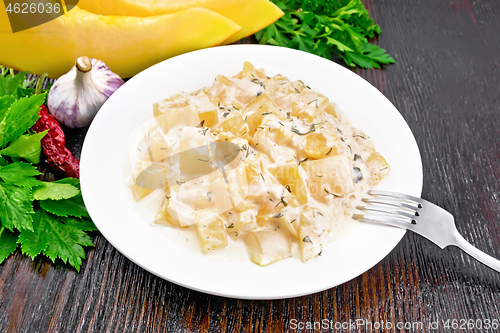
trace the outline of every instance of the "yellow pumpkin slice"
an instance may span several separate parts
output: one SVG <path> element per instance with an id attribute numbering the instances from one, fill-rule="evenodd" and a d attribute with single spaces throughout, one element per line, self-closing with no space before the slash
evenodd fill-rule
<path id="1" fill-rule="evenodd" d="M 103 16 L 94 14 L 76 7 L 63 16 L 36 27 L 16 33 L 11 32 L 8 19 L 2 3 L 0 7 L 0 42 L 2 49 L 0 56 L 0 64 L 36 74 L 48 73 L 49 77 L 58 77 L 68 72 L 78 57 L 84 55 L 102 60 L 116 73 L 123 77 L 130 77 L 160 61 L 187 52 L 220 44 L 241 29 L 238 25 L 229 19 L 206 8 L 192 8 L 172 14 L 146 17 Z"/>
<path id="2" fill-rule="evenodd" d="M 248 36 L 260 30 L 269 25 L 281 17 L 283 13 L 278 7 L 268 0 L 165 0 L 161 1 L 153 0 L 112 0 L 108 1 L 96 0 L 80 0 L 78 4 L 80 7 L 96 14 L 107 15 L 139 16 L 141 17 L 166 14 L 183 10 L 194 7 L 201 7 L 206 8 L 222 15 L 230 19 L 243 28 L 224 42 L 224 44 L 229 44 Z"/>

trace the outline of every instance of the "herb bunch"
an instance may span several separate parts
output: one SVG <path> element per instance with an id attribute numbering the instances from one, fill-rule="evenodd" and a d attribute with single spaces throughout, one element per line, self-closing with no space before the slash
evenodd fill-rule
<path id="1" fill-rule="evenodd" d="M 79 180 L 74 178 L 67 178 L 52 182 L 41 181 L 37 177 L 42 175 L 35 166 L 40 162 L 41 146 L 40 141 L 47 132 L 35 133 L 30 130 L 39 117 L 39 110 L 46 98 L 46 91 L 41 91 L 40 80 L 37 85 L 39 89 L 31 88 L 33 81 L 26 82 L 26 72 L 15 75 L 12 70 L 1 67 L 0 78 L 0 264 L 20 246 L 23 253 L 33 258 L 40 254 L 44 254 L 53 261 L 58 258 L 74 267 L 78 272 L 85 257 L 84 246 L 93 246 L 93 242 L 87 232 L 97 230 L 90 219 L 81 195 Z"/>
<path id="2" fill-rule="evenodd" d="M 358 66 L 364 68 L 378 68 L 382 65 L 394 63 L 394 59 L 387 54 L 385 50 L 367 41 L 382 32 L 380 28 L 370 17 L 369 13 L 360 0 L 270 0 L 284 11 L 285 15 L 269 26 L 255 34 L 260 44 L 268 44 L 292 48 L 308 52 L 329 59 L 342 58 L 347 65 L 354 67 Z"/>

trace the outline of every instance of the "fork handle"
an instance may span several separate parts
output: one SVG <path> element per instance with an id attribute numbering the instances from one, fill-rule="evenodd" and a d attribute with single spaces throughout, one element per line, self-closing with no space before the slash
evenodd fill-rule
<path id="1" fill-rule="evenodd" d="M 500 273 L 500 261 L 485 253 L 481 251 L 472 245 L 468 242 L 457 232 L 456 235 L 456 243 L 455 245 L 474 258 Z"/>

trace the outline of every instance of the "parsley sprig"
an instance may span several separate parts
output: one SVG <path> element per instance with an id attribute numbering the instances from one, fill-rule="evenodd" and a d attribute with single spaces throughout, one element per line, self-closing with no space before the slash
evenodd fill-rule
<path id="1" fill-rule="evenodd" d="M 68 178 L 53 182 L 45 182 L 35 178 L 42 175 L 35 166 L 40 162 L 41 140 L 46 133 L 31 133 L 30 128 L 37 122 L 39 109 L 46 99 L 46 93 L 36 94 L 34 88 L 29 88 L 34 81 L 26 82 L 26 72 L 15 75 L 12 70 L 0 66 L 0 241 L 0 264 L 20 245 L 22 252 L 33 258 L 40 254 L 45 255 L 53 261 L 57 258 L 79 270 L 85 255 L 84 246 L 93 246 L 93 242 L 87 232 L 97 230 L 90 219 L 84 204 L 78 179 Z"/>
<path id="2" fill-rule="evenodd" d="M 271 0 L 284 11 L 285 15 L 269 26 L 255 34 L 260 44 L 269 44 L 297 49 L 318 55 L 328 59 L 339 57 L 348 65 L 353 67 L 358 66 L 364 68 L 378 68 L 382 65 L 394 63 L 394 59 L 387 54 L 385 50 L 367 41 L 382 32 L 380 28 L 370 17 L 369 13 L 360 0 Z"/>

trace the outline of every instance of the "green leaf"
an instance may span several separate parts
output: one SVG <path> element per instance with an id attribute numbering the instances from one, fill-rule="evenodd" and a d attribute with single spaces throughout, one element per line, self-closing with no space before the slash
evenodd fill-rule
<path id="1" fill-rule="evenodd" d="M 85 257 L 85 252 L 82 246 L 93 246 L 92 240 L 81 227 L 88 228 L 90 227 L 84 224 L 78 228 L 75 221 L 71 221 L 67 224 L 63 223 L 66 219 L 55 216 L 42 209 L 36 212 L 33 232 L 22 231 L 19 240 L 23 252 L 27 254 L 33 258 L 41 252 L 54 261 L 58 258 L 74 267 L 79 272 L 82 261 Z"/>
<path id="2" fill-rule="evenodd" d="M 67 218 L 62 221 L 67 225 L 80 229 L 84 231 L 96 231 L 98 230 L 94 223 L 90 220 L 86 219 Z"/>
<path id="3" fill-rule="evenodd" d="M 293 26 L 296 24 L 296 20 L 293 19 L 290 13 L 286 13 L 279 20 L 275 22 L 275 25 L 284 31 L 292 31 L 294 30 Z"/>
<path id="4" fill-rule="evenodd" d="M 43 185 L 38 187 L 33 190 L 33 197 L 37 200 L 48 200 L 46 199 L 55 200 L 68 199 L 73 197 L 79 194 L 80 190 L 73 185 L 54 182 L 42 182 Z"/>
<path id="5" fill-rule="evenodd" d="M 39 118 L 39 110 L 46 97 L 46 93 L 38 94 L 43 79 L 38 81 L 37 92 L 30 86 L 34 81 L 26 82 L 24 73 L 13 75 L 13 71 L 0 66 L 1 70 L 0 77 L 0 264 L 21 244 L 21 250 L 32 258 L 43 253 L 53 261 L 58 258 L 79 270 L 85 255 L 84 246 L 93 246 L 92 240 L 85 232 L 98 230 L 90 219 L 82 198 L 79 179 L 68 178 L 55 182 L 42 182 L 34 177 L 41 175 L 31 163 L 38 164 L 40 160 L 41 148 L 41 140 L 47 132 L 32 134 L 29 130 Z M 39 201 L 40 209 L 35 213 L 33 209 L 34 196 Z M 32 163 L 21 162 L 22 158 Z M 49 210 L 56 214 L 51 214 Z"/>
<path id="6" fill-rule="evenodd" d="M 377 52 L 375 51 L 380 50 L 381 50 L 377 45 L 368 43 L 364 43 L 361 48 L 363 53 Z"/>
<path id="7" fill-rule="evenodd" d="M 305 38 L 301 36 L 297 35 L 292 41 L 293 41 L 296 43 L 299 50 L 311 53 L 313 53 L 313 48 L 314 44 L 310 38 Z"/>
<path id="8" fill-rule="evenodd" d="M 45 210 L 53 214 L 64 217 L 70 216 L 81 217 L 89 217 L 88 213 L 85 207 L 81 193 L 71 198 L 60 200 L 44 200 L 40 201 L 40 206 Z"/>
<path id="9" fill-rule="evenodd" d="M 5 183 L 9 184 L 13 184 L 22 187 L 29 187 L 40 186 L 42 182 L 32 177 L 33 176 L 41 175 L 41 173 L 37 171 L 35 167 L 28 163 L 22 162 L 17 162 L 2 166 L 0 164 L 0 177 Z"/>
<path id="10" fill-rule="evenodd" d="M 13 185 L 0 182 L 0 220 L 3 226 L 11 231 L 15 228 L 19 230 L 25 229 L 32 230 L 32 214 L 34 213 L 32 205 L 32 196 L 29 188 L 23 188 Z"/>
<path id="11" fill-rule="evenodd" d="M 378 47 L 374 45 L 377 51 L 365 51 L 366 45 L 370 45 L 367 39 L 381 33 L 380 27 L 374 23 L 361 0 L 271 0 L 281 8 L 286 13 L 281 18 L 255 35 L 260 44 L 268 44 L 298 49 L 330 59 L 334 56 L 340 56 L 350 66 L 358 66 L 368 68 L 380 68 L 380 64 L 389 64 L 394 62 L 393 58 L 383 52 L 378 51 Z"/>
<path id="12" fill-rule="evenodd" d="M 337 40 L 333 38 L 328 37 L 327 40 L 327 45 L 335 45 L 341 53 L 342 52 L 353 52 L 353 50 L 351 48 Z"/>
<path id="13" fill-rule="evenodd" d="M 4 96 L 0 97 L 0 123 L 5 117 L 5 116 L 7 113 L 12 104 L 14 103 L 15 99 L 13 96 Z"/>
<path id="14" fill-rule="evenodd" d="M 6 118 L 8 114 L 9 110 L 11 106 L 14 102 L 15 98 L 11 96 L 2 96 L 4 97 L 0 97 L 0 149 L 2 146 L 2 144 L 5 133 L 6 122 Z"/>
<path id="15" fill-rule="evenodd" d="M 42 211 L 43 216 L 42 219 L 44 232 L 48 234 L 49 238 L 49 242 L 47 248 L 42 252 L 54 262 L 56 258 L 60 258 L 63 262 L 68 263 L 74 267 L 79 272 L 82 261 L 85 257 L 85 252 L 82 246 L 93 246 L 92 240 L 85 232 L 70 225 L 66 225 L 60 222 L 57 217 L 48 213 Z"/>
<path id="16" fill-rule="evenodd" d="M 373 59 L 382 64 L 388 65 L 386 64 L 392 64 L 396 62 L 391 56 L 387 54 L 383 54 L 383 55 L 375 57 L 373 57 Z"/>
<path id="17" fill-rule="evenodd" d="M 19 236 L 18 244 L 20 242 L 22 252 L 28 255 L 33 259 L 44 250 L 46 249 L 49 242 L 50 235 L 47 235 L 44 231 L 43 227 L 46 222 L 42 221 L 45 216 L 42 210 L 38 210 L 33 217 L 33 230 L 22 230 Z"/>
<path id="18" fill-rule="evenodd" d="M 22 88 L 24 83 L 27 72 L 22 72 L 24 73 L 18 73 L 18 74 L 14 76 L 10 75 L 6 75 L 5 77 L 0 77 L 0 96 L 10 95 L 14 95 L 17 94 L 18 90 Z"/>
<path id="19" fill-rule="evenodd" d="M 272 24 L 269 28 L 270 33 L 269 33 L 268 37 L 268 41 L 272 44 L 277 45 L 287 46 L 290 42 L 290 40 L 275 26 L 277 25 Z"/>
<path id="20" fill-rule="evenodd" d="M 255 33 L 256 38 L 257 40 L 261 40 L 264 33 L 264 29 L 261 30 Z"/>
<path id="21" fill-rule="evenodd" d="M 379 65 L 366 56 L 362 54 L 358 53 L 348 52 L 345 54 L 347 59 L 349 59 L 351 64 L 354 63 L 363 68 L 373 68 L 371 67 L 379 68 Z"/>
<path id="22" fill-rule="evenodd" d="M 18 236 L 14 233 L 0 226 L 0 264 L 11 254 L 15 251 L 18 245 L 17 240 L 18 240 Z"/>
<path id="23" fill-rule="evenodd" d="M 362 35 L 356 27 L 354 27 L 350 26 L 346 24 L 343 26 L 343 30 L 347 33 L 348 38 L 350 39 L 351 43 L 356 51 L 361 52 L 362 48 L 362 45 L 367 42 L 366 38 Z"/>
<path id="24" fill-rule="evenodd" d="M 313 28 L 309 25 L 305 25 L 303 24 L 300 29 L 304 34 L 308 36 L 308 39 L 310 43 L 314 43 L 313 40 L 313 39 L 318 33 L 318 31 Z"/>
<path id="25" fill-rule="evenodd" d="M 395 60 L 387 54 L 386 55 L 386 50 L 380 48 L 376 45 L 366 43 L 362 48 L 363 53 L 365 53 L 367 57 L 379 63 L 384 64 L 388 64 L 395 63 Z"/>
<path id="26" fill-rule="evenodd" d="M 265 40 L 269 40 L 272 39 L 275 34 L 275 32 L 277 29 L 274 23 L 270 25 L 264 30 L 264 36 L 263 36 Z"/>
<path id="27" fill-rule="evenodd" d="M 41 148 L 41 140 L 46 134 L 48 130 L 42 132 L 34 134 L 25 134 L 12 141 L 8 147 L 0 151 L 0 155 L 6 155 L 4 156 L 23 158 L 28 161 L 34 164 L 38 164 L 40 162 Z"/>
<path id="28" fill-rule="evenodd" d="M 8 142 L 17 138 L 35 124 L 39 117 L 39 109 L 45 100 L 46 96 L 44 93 L 40 95 L 33 95 L 29 97 L 25 97 L 15 101 L 10 107 L 1 121 L 0 119 L 0 147 L 5 147 Z"/>
<path id="29" fill-rule="evenodd" d="M 40 201 L 40 206 L 45 210 L 53 214 L 64 217 L 70 216 L 81 217 L 90 217 L 85 207 L 85 206 L 81 192 L 75 196 L 71 198 L 67 199 L 55 200 L 44 200 Z M 80 190 L 80 183 L 79 179 L 73 178 L 64 178 L 54 183 L 69 184 L 73 186 Z"/>
<path id="30" fill-rule="evenodd" d="M 80 190 L 80 181 L 78 178 L 67 177 L 59 180 L 53 182 L 55 183 L 66 184 L 69 184 L 75 187 L 79 190 Z"/>
<path id="31" fill-rule="evenodd" d="M 315 45 L 314 50 L 315 48 L 315 53 L 320 56 L 325 58 L 330 59 L 332 55 L 332 48 L 325 44 L 326 43 L 320 43 L 318 41 Z"/>

